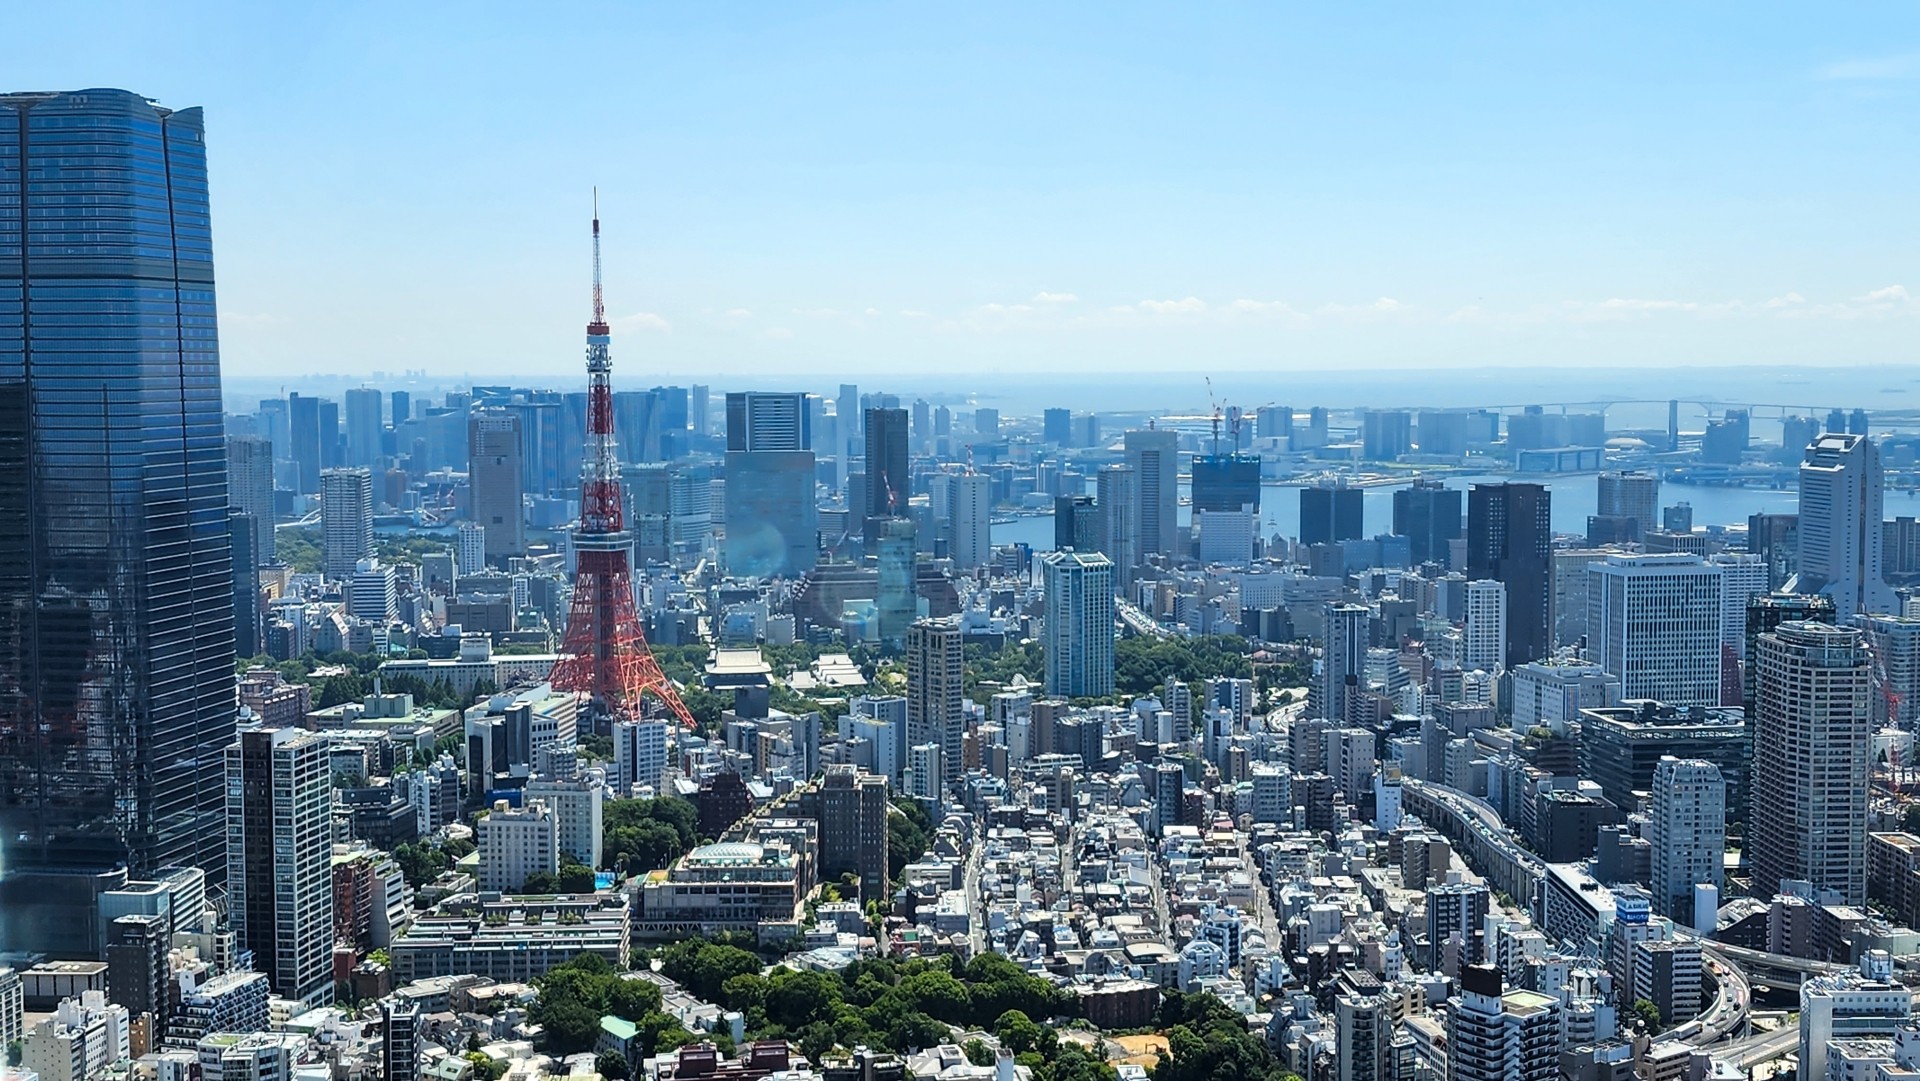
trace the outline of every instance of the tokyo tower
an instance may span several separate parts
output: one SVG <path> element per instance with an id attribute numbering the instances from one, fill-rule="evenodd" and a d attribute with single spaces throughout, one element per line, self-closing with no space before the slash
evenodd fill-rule
<path id="1" fill-rule="evenodd" d="M 615 719 L 636 719 L 645 715 L 643 697 L 649 694 L 690 729 L 695 725 L 691 714 L 651 653 L 637 615 L 631 567 L 632 537 L 625 527 L 619 467 L 616 454 L 610 375 L 610 329 L 604 314 L 601 273 L 600 232 L 596 201 L 592 225 L 592 316 L 587 328 L 586 356 L 589 386 L 579 520 L 570 537 L 576 558 L 574 589 L 561 658 L 550 674 L 555 690 L 586 694 L 597 709 Z"/>

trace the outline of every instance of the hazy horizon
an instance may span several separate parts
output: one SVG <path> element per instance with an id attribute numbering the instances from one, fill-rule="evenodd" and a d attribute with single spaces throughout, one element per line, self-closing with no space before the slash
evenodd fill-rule
<path id="1" fill-rule="evenodd" d="M 643 5 L 576 10 L 352 3 L 307 7 L 224 2 L 181 9 L 108 2 L 91 15 L 85 52 L 46 47 L 71 36 L 70 12 L 49 4 L 12 11 L 0 58 L 9 89 L 121 86 L 206 115 L 223 366 L 232 377 L 405 368 L 557 379 L 576 364 L 587 306 L 587 217 L 596 184 L 606 233 L 607 297 L 621 371 L 868 379 L 921 370 L 998 379 L 1020 373 L 1289 372 L 1608 366 L 1644 368 L 1920 362 L 1920 218 L 1904 212 L 1920 155 L 1920 10 L 1910 5 L 1722 10 L 1665 6 L 1286 9 L 1246 5 L 1172 9 L 988 4 L 940 11 L 856 3 L 756 9 L 749 19 L 712 8 Z"/>

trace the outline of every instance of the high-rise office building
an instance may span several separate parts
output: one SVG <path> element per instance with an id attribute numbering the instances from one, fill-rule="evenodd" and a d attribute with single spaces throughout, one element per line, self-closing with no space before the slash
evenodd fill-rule
<path id="1" fill-rule="evenodd" d="M 107 869 L 125 862 L 137 877 L 167 865 L 222 866 L 226 849 L 221 758 L 235 728 L 231 545 L 203 122 L 200 109 L 169 110 L 125 90 L 0 94 L 0 288 L 0 835 L 6 838 L 0 893 L 0 939 L 12 950 L 42 951 L 49 935 L 86 925 L 72 914 L 92 905 L 89 875 L 39 875 L 40 867 Z"/>
<path id="2" fill-rule="evenodd" d="M 888 848 L 887 821 L 890 810 L 888 779 L 850 765 L 830 766 L 816 787 L 801 796 L 801 813 L 816 820 L 819 840 L 818 872 L 824 880 L 849 873 L 858 877 L 862 900 L 885 896 L 888 880 Z"/>
<path id="3" fill-rule="evenodd" d="M 1068 408 L 1055 407 L 1044 409 L 1042 436 L 1044 442 L 1062 447 L 1073 446 L 1072 419 L 1072 411 Z"/>
<path id="4" fill-rule="evenodd" d="M 1364 490 L 1338 484 L 1318 484 L 1300 489 L 1300 543 L 1304 545 L 1328 544 L 1362 537 L 1364 528 Z"/>
<path id="5" fill-rule="evenodd" d="M 1442 481 L 1418 479 L 1410 486 L 1396 490 L 1393 495 L 1392 533 L 1408 538 L 1410 564 L 1417 566 L 1429 562 L 1449 565 L 1449 542 L 1462 536 L 1462 503 L 1460 490 L 1449 487 Z"/>
<path id="6" fill-rule="evenodd" d="M 525 513 L 525 473 L 522 460 L 521 414 L 506 409 L 495 407 L 476 410 L 468 416 L 468 476 L 472 522 L 484 528 L 482 557 L 504 566 L 506 560 L 526 554 Z M 486 563 L 460 563 L 462 573 L 478 573 Z"/>
<path id="7" fill-rule="evenodd" d="M 1734 552 L 1715 553 L 1707 562 L 1719 572 L 1721 579 L 1721 644 L 1743 663 L 1747 663 L 1745 624 L 1748 604 L 1754 597 L 1766 595 L 1769 588 L 1769 572 L 1765 562 L 1760 556 Z"/>
<path id="8" fill-rule="evenodd" d="M 1094 497 L 1083 495 L 1061 495 L 1054 498 L 1055 549 L 1070 548 L 1093 551 L 1101 550 L 1101 511 Z"/>
<path id="9" fill-rule="evenodd" d="M 1260 459 L 1255 455 L 1233 454 L 1204 454 L 1194 456 L 1191 469 L 1192 510 L 1197 514 L 1205 512 L 1259 511 L 1261 492 Z"/>
<path id="10" fill-rule="evenodd" d="M 993 407 L 977 407 L 974 412 L 974 428 L 977 435 L 984 439 L 995 439 L 999 437 L 1000 421 L 1000 414 L 998 409 Z"/>
<path id="11" fill-rule="evenodd" d="M 1151 555 L 1177 553 L 1178 517 L 1178 436 L 1174 431 L 1157 430 L 1129 430 L 1124 437 L 1125 461 L 1134 472 L 1135 502 L 1134 559 L 1144 562 Z"/>
<path id="12" fill-rule="evenodd" d="M 956 763 L 962 761 L 962 743 L 965 735 L 963 654 L 961 628 L 954 619 L 918 619 L 907 629 L 907 680 L 906 737 L 908 745 L 939 744 L 947 762 Z"/>
<path id="13" fill-rule="evenodd" d="M 1465 617 L 1463 623 L 1461 667 L 1466 670 L 1498 671 L 1503 664 L 1506 635 L 1506 597 L 1504 585 L 1496 580 L 1484 579 L 1467 582 L 1465 590 Z"/>
<path id="14" fill-rule="evenodd" d="M 1655 528 L 1659 520 L 1657 516 L 1660 479 L 1657 475 L 1638 471 L 1611 471 L 1599 474 L 1597 481 L 1597 515 L 1605 517 L 1613 517 L 1628 520 L 1627 541 L 1637 541 L 1642 534 Z"/>
<path id="15" fill-rule="evenodd" d="M 1871 664 L 1863 631 L 1807 622 L 1787 622 L 1755 638 L 1754 663 L 1757 673 L 1753 728 L 1751 824 L 1746 840 L 1755 895 L 1769 899 L 1786 879 L 1810 882 L 1815 889 L 1836 891 L 1850 906 L 1864 904 L 1866 875 L 1865 836 L 1868 826 L 1869 761 L 1871 750 Z"/>
<path id="16" fill-rule="evenodd" d="M 908 446 L 909 426 L 907 411 L 896 408 L 866 409 L 864 421 L 866 496 L 863 539 L 867 553 L 877 552 L 884 519 L 906 516 L 911 493 Z"/>
<path id="17" fill-rule="evenodd" d="M 1651 791 L 1651 812 L 1647 838 L 1651 843 L 1651 890 L 1654 911 L 1689 927 L 1695 924 L 1693 906 L 1695 885 L 1721 886 L 1726 840 L 1727 784 L 1717 767 L 1709 761 L 1663 756 L 1656 768 Z"/>
<path id="18" fill-rule="evenodd" d="M 331 867 L 331 777 L 327 737 L 299 729 L 271 728 L 244 731 L 226 751 L 227 888 L 230 900 L 230 918 L 238 946 L 253 951 L 256 968 L 267 975 L 276 995 L 310 1004 L 326 1004 L 332 997 L 333 897 Z"/>
<path id="19" fill-rule="evenodd" d="M 1807 449 L 1799 473 L 1798 569 L 1789 587 L 1794 592 L 1832 596 L 1840 619 L 1851 620 L 1856 614 L 1897 612 L 1899 600 L 1883 579 L 1883 480 L 1878 448 L 1863 435 L 1822 434 Z"/>
<path id="20" fill-rule="evenodd" d="M 381 448 L 384 426 L 382 417 L 383 395 L 377 388 L 354 388 L 346 391 L 344 397 L 346 452 L 345 465 L 371 467 L 379 466 L 382 457 Z"/>
<path id="21" fill-rule="evenodd" d="M 253 657 L 261 652 L 262 618 L 257 560 L 254 554 L 257 530 L 255 519 L 251 515 L 229 508 L 228 516 L 229 536 L 232 559 L 234 649 L 238 657 Z"/>
<path id="22" fill-rule="evenodd" d="M 344 465 L 344 441 L 341 432 L 339 403 L 322 397 L 316 401 L 318 442 L 320 453 L 320 467 L 322 471 Z"/>
<path id="23" fill-rule="evenodd" d="M 1410 452 L 1412 448 L 1412 414 L 1404 410 L 1365 410 L 1362 415 L 1362 445 L 1364 458 L 1376 461 L 1390 461 Z"/>
<path id="24" fill-rule="evenodd" d="M 950 478 L 951 540 L 949 554 L 955 567 L 963 571 L 971 571 L 986 564 L 992 557 L 990 530 L 992 502 L 990 478 L 986 474 L 967 472 Z"/>
<path id="25" fill-rule="evenodd" d="M 725 505 L 726 535 L 722 553 L 730 573 L 740 576 L 798 576 L 813 568 L 819 557 L 819 523 L 816 495 L 816 458 L 812 448 L 811 419 L 806 395 L 799 393 L 734 392 L 726 395 L 727 434 Z"/>
<path id="26" fill-rule="evenodd" d="M 1526 483 L 1475 484 L 1468 494 L 1467 574 L 1470 579 L 1494 578 L 1507 586 L 1507 628 L 1506 665 L 1510 669 L 1550 653 L 1552 618 L 1552 581 L 1550 492 L 1543 485 Z"/>
<path id="27" fill-rule="evenodd" d="M 1045 616 L 1043 635 L 1047 693 L 1061 697 L 1100 697 L 1114 693 L 1114 616 L 1113 563 L 1100 553 L 1052 552 L 1042 557 Z"/>
<path id="28" fill-rule="evenodd" d="M 1588 566 L 1588 628 L 1593 659 L 1621 681 L 1623 699 L 1649 699 L 1680 706 L 1720 705 L 1722 657 L 1722 579 L 1719 568 L 1689 554 L 1615 554 Z"/>
<path id="29" fill-rule="evenodd" d="M 289 436 L 290 445 L 289 456 L 294 463 L 300 493 L 309 494 L 319 491 L 323 457 L 321 447 L 319 408 L 321 400 L 313 396 L 294 393 L 288 396 Z"/>
<path id="30" fill-rule="evenodd" d="M 265 566 L 275 562 L 274 474 L 271 442 L 259 436 L 236 436 L 227 438 L 228 490 L 229 506 L 250 516 L 254 529 L 253 551 L 258 565 Z"/>
<path id="31" fill-rule="evenodd" d="M 372 554 L 374 536 L 371 474 L 366 468 L 338 468 L 324 470 L 321 478 L 322 570 L 328 578 L 344 580 L 351 575 L 359 561 Z"/>
<path id="32" fill-rule="evenodd" d="M 1108 556 L 1114 566 L 1117 587 L 1125 591 L 1130 585 L 1141 557 L 1136 545 L 1139 533 L 1138 518 L 1138 486 L 1135 471 L 1124 463 L 1101 467 L 1096 476 L 1096 501 L 1100 522 L 1097 549 Z"/>

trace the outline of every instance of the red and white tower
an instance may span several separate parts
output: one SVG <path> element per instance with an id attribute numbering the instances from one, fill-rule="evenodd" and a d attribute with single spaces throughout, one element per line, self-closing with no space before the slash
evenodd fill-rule
<path id="1" fill-rule="evenodd" d="M 651 693 L 659 704 L 690 728 L 695 725 L 691 714 L 651 654 L 637 614 L 631 566 L 632 537 L 625 527 L 619 467 L 616 454 L 610 375 L 610 329 L 604 314 L 601 274 L 600 232 L 596 203 L 592 225 L 593 254 L 592 317 L 587 329 L 587 364 L 589 387 L 579 520 L 570 537 L 576 558 L 574 590 L 562 651 L 564 655 L 550 673 L 555 689 L 588 695 L 597 707 L 618 720 L 645 716 L 643 697 Z"/>

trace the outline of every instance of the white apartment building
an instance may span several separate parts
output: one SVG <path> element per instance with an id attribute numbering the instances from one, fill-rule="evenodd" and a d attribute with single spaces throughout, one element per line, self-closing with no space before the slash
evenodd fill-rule
<path id="1" fill-rule="evenodd" d="M 575 777 L 562 779 L 539 778 L 528 782 L 524 789 L 524 797 L 530 803 L 537 802 L 545 805 L 554 820 L 554 836 L 559 855 L 592 868 L 599 865 L 603 839 L 603 808 L 606 792 L 603 776 L 596 770 Z"/>
<path id="2" fill-rule="evenodd" d="M 519 892 L 528 877 L 537 872 L 556 873 L 560 867 L 556 819 L 545 804 L 535 801 L 522 808 L 514 808 L 502 800 L 495 802 L 492 811 L 478 822 L 478 847 L 480 860 L 478 886 L 481 891 L 506 893 Z"/>
<path id="3" fill-rule="evenodd" d="M 655 795 L 661 794 L 668 763 L 668 721 L 642 719 L 617 721 L 613 726 L 613 782 L 615 798 L 628 798 L 639 792 Z"/>
<path id="4" fill-rule="evenodd" d="M 1460 663 L 1464 669 L 1492 672 L 1498 670 L 1504 658 L 1507 616 L 1506 590 L 1502 582 L 1490 579 L 1468 581 L 1465 591 L 1465 606 Z"/>
<path id="5" fill-rule="evenodd" d="M 1782 880 L 1807 881 L 1817 889 L 1836 890 L 1852 906 L 1866 901 L 1865 835 L 1868 827 L 1869 764 L 1872 732 L 1870 663 L 1862 631 L 1809 622 L 1787 622 L 1755 639 L 1756 689 L 1752 712 L 1753 745 L 1747 854 L 1757 894 L 1769 897 Z"/>
<path id="6" fill-rule="evenodd" d="M 1862 957 L 1857 973 L 1808 977 L 1800 986 L 1800 1011 L 1799 1076 L 1807 1078 L 1828 1078 L 1829 1041 L 1871 1034 L 1889 1034 L 1913 1014 L 1912 990 L 1894 979 L 1892 957 L 1883 950 L 1871 950 Z"/>
<path id="7" fill-rule="evenodd" d="M 1653 910 L 1682 924 L 1693 926 L 1694 885 L 1707 884 L 1720 888 L 1726 844 L 1726 781 L 1712 762 L 1663 756 L 1656 766 L 1651 788 L 1651 817 L 1648 836 L 1651 846 L 1651 889 Z"/>

